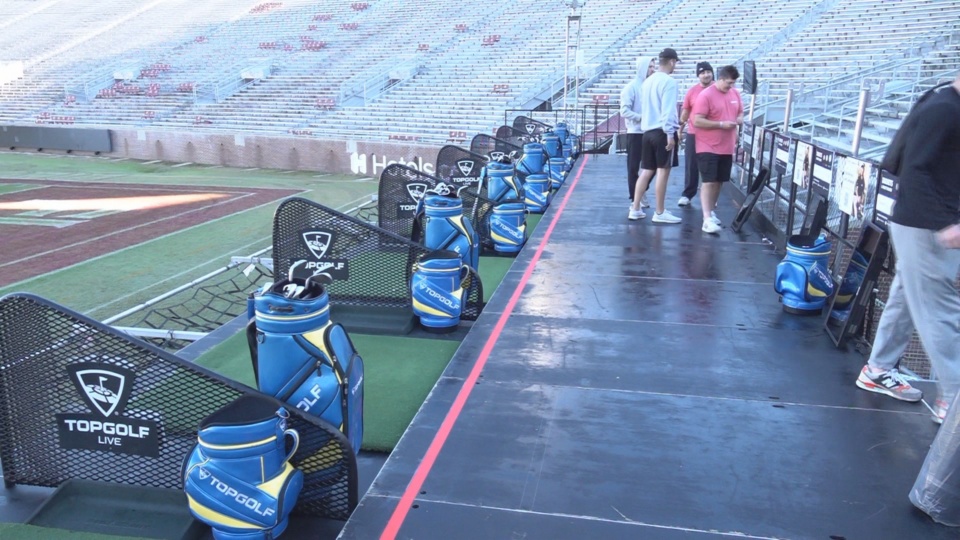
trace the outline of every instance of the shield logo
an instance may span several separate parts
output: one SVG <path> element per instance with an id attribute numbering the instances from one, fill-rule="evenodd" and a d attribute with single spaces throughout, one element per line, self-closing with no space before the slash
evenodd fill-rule
<path id="1" fill-rule="evenodd" d="M 470 160 L 461 160 L 457 162 L 458 168 L 464 176 L 470 176 L 470 175 L 474 168 L 474 161 Z"/>
<path id="2" fill-rule="evenodd" d="M 77 364 L 68 366 L 75 385 L 91 410 L 101 413 L 104 417 L 108 417 L 115 412 L 119 415 L 129 397 L 133 378 L 133 373 L 126 369 L 100 364 Z"/>
<path id="3" fill-rule="evenodd" d="M 495 151 L 490 153 L 490 159 L 494 161 L 498 161 L 504 158 L 505 157 L 505 153 L 500 151 Z"/>
<path id="4" fill-rule="evenodd" d="M 302 236 L 309 251 L 318 259 L 322 259 L 332 243 L 333 237 L 333 233 L 326 231 L 311 231 L 302 233 Z"/>
<path id="5" fill-rule="evenodd" d="M 209 471 L 202 467 L 198 469 L 198 474 L 200 479 L 203 480 L 207 479 L 211 474 Z"/>
<path id="6" fill-rule="evenodd" d="M 411 199 L 415 202 L 419 202 L 422 198 L 428 186 L 424 183 L 408 183 L 406 186 L 407 191 Z"/>
<path id="7" fill-rule="evenodd" d="M 528 134 L 534 134 L 537 128 L 536 124 L 530 123 L 528 123 L 524 125 Z"/>

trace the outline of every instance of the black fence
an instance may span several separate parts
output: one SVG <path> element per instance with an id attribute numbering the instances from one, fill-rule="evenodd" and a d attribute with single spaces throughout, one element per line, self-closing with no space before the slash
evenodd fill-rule
<path id="1" fill-rule="evenodd" d="M 827 220 L 823 231 L 833 244 L 830 262 L 831 272 L 837 284 L 841 281 L 862 231 L 872 223 L 884 231 L 896 197 L 896 178 L 880 170 L 877 164 L 819 146 L 815 142 L 771 129 L 745 123 L 741 130 L 736 159 L 740 173 L 734 182 L 744 194 L 761 167 L 771 172 L 753 212 L 762 216 L 759 224 L 778 249 L 783 250 L 790 236 L 799 232 L 814 198 L 822 198 L 827 203 Z M 859 346 L 868 349 L 876 334 L 876 328 L 888 297 L 895 266 L 894 255 L 892 250 L 882 265 L 881 273 L 873 292 L 864 323 L 854 338 Z M 915 334 L 900 364 L 925 378 L 931 375 L 929 360 Z"/>
<path id="2" fill-rule="evenodd" d="M 303 277 L 321 273 L 328 275 L 332 281 L 327 287 L 332 307 L 332 316 L 344 308 L 359 308 L 366 311 L 358 316 L 373 315 L 389 310 L 413 316 L 410 283 L 417 259 L 428 251 L 425 247 L 402 236 L 303 198 L 295 197 L 283 201 L 275 211 L 273 231 L 273 256 L 274 272 L 277 277 L 292 275 Z M 483 307 L 482 286 L 477 279 L 470 289 L 462 318 L 475 321 Z M 350 324 L 343 322 L 348 330 L 353 330 Z"/>
<path id="3" fill-rule="evenodd" d="M 484 134 L 478 134 L 471 140 L 470 147 L 470 151 L 476 154 L 486 155 L 490 160 L 498 160 L 505 156 L 509 156 L 514 155 L 518 157 L 523 152 L 522 144 L 516 144 L 507 140 L 501 139 Z"/>
<path id="4" fill-rule="evenodd" d="M 17 293 L 0 299 L 0 456 L 5 484 L 56 487 L 70 479 L 78 479 L 163 488 L 181 488 L 181 466 L 196 442 L 199 421 L 242 396 L 259 392 L 218 375 L 40 297 Z M 289 407 L 289 426 L 300 434 L 299 448 L 290 462 L 304 472 L 304 486 L 294 511 L 298 514 L 345 520 L 356 506 L 358 497 L 356 460 L 348 442 L 337 429 L 320 419 Z"/>

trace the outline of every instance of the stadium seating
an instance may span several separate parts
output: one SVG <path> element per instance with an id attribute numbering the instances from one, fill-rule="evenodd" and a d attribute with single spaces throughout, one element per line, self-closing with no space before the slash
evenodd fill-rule
<path id="1" fill-rule="evenodd" d="M 24 61 L 25 77 L 0 85 L 0 124 L 38 124 L 89 126 L 143 126 L 186 131 L 222 130 L 307 137 L 447 142 L 450 132 L 489 133 L 503 122 L 503 110 L 526 108 L 559 92 L 563 75 L 567 9 L 561 4 L 530 0 L 457 3 L 442 0 L 345 2 L 330 0 L 292 0 L 254 3 L 247 0 L 118 0 L 107 7 L 95 0 L 56 1 L 6 0 L 0 4 L 0 61 Z M 798 0 L 771 5 L 769 0 L 728 0 L 707 4 L 690 0 L 594 0 L 577 12 L 583 16 L 578 49 L 590 79 L 581 90 L 579 104 L 616 107 L 620 90 L 636 73 L 636 60 L 671 45 L 684 60 L 675 75 L 682 89 L 694 83 L 693 67 L 698 60 L 710 60 L 716 67 L 750 57 L 758 62 L 764 98 L 776 99 L 792 85 L 808 89 L 834 81 L 840 76 L 910 55 L 925 55 L 927 66 L 951 59 L 951 44 L 931 46 L 933 37 L 960 34 L 960 5 L 954 0 Z"/>

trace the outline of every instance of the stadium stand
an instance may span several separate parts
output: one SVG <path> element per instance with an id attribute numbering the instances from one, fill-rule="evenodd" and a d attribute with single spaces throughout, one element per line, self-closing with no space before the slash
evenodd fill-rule
<path id="1" fill-rule="evenodd" d="M 228 131 L 332 139 L 368 139 L 443 144 L 451 131 L 491 133 L 502 122 L 503 110 L 529 108 L 562 95 L 566 17 L 563 5 L 527 0 L 462 5 L 434 0 L 413 3 L 394 0 L 368 2 L 215 0 L 199 3 L 185 0 L 119 1 L 107 9 L 93 0 L 8 1 L 0 7 L 0 61 L 23 61 L 24 77 L 0 85 L 0 123 L 11 125 L 119 126 L 184 131 Z M 911 74 L 916 94 L 934 73 L 937 59 L 949 70 L 953 42 L 943 40 L 960 32 L 960 5 L 950 0 L 796 0 L 771 9 L 768 0 L 727 0 L 708 6 L 692 0 L 595 0 L 578 12 L 583 16 L 578 51 L 583 60 L 578 102 L 616 109 L 620 89 L 636 72 L 636 60 L 669 45 L 678 50 L 685 61 L 675 75 L 682 88 L 693 83 L 692 64 L 708 59 L 716 66 L 756 59 L 762 77 L 761 100 L 775 102 L 792 85 L 803 94 L 827 85 L 836 88 L 830 100 L 817 96 L 824 113 L 842 115 L 841 84 L 849 101 L 865 78 L 885 74 L 903 79 L 902 73 L 889 73 L 893 64 L 923 58 L 931 70 Z M 882 140 L 895 125 L 878 116 L 874 123 Z M 813 122 L 842 127 L 847 119 L 824 117 Z M 911 98 L 888 93 L 877 104 Z M 886 89 L 904 92 L 904 86 L 888 84 Z M 817 136 L 830 138 L 825 126 Z"/>

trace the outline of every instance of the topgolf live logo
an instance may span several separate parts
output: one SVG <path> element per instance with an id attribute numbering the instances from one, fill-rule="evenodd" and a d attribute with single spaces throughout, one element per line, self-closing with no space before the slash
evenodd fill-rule
<path id="1" fill-rule="evenodd" d="M 434 164 L 426 161 L 421 157 L 417 157 L 407 160 L 402 156 L 396 159 L 384 155 L 350 152 L 350 167 L 353 174 L 358 174 L 369 175 L 376 177 L 385 169 L 390 165 L 397 164 L 409 167 L 421 172 L 429 174 L 435 174 L 436 170 Z"/>
<path id="2" fill-rule="evenodd" d="M 135 374 L 130 370 L 109 364 L 89 363 L 67 365 L 69 377 L 80 397 L 92 414 L 75 414 L 65 413 L 56 415 L 61 447 L 67 449 L 99 450 L 153 457 L 159 456 L 158 427 L 157 422 L 122 415 L 132 392 Z"/>

